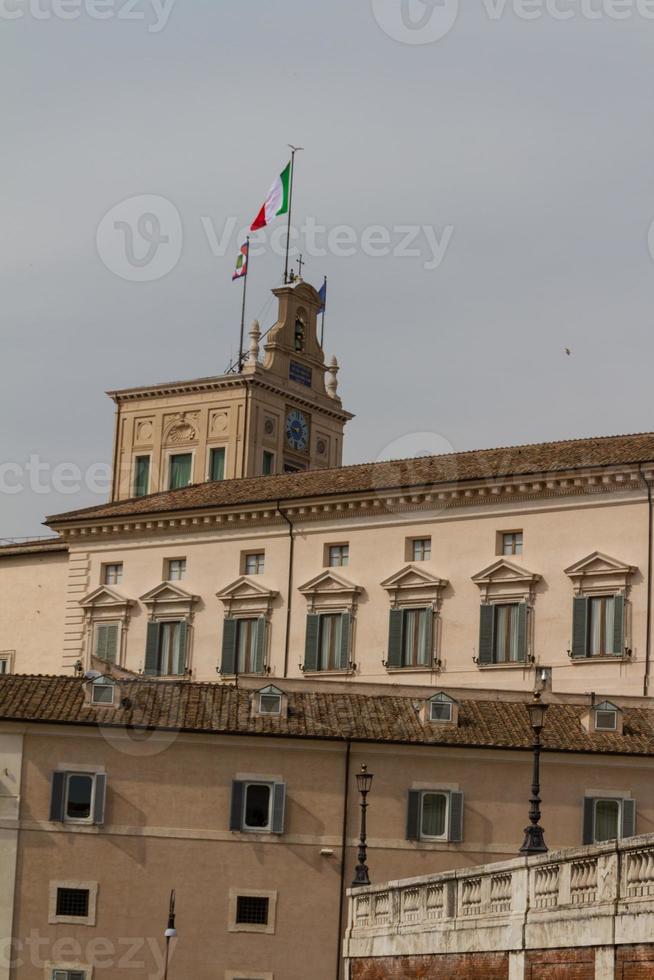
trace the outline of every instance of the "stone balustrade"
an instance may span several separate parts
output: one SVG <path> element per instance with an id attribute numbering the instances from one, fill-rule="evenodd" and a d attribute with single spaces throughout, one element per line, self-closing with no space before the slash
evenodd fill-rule
<path id="1" fill-rule="evenodd" d="M 506 976 L 516 980 L 524 976 L 525 955 L 531 950 L 577 949 L 593 947 L 599 951 L 595 977 L 610 980 L 615 976 L 615 950 L 622 945 L 654 944 L 654 834 L 546 854 L 546 855 L 398 881 L 351 891 L 349 921 L 344 944 L 346 961 L 352 966 L 357 960 L 505 952 L 511 964 Z M 368 856 L 374 871 L 374 852 Z"/>

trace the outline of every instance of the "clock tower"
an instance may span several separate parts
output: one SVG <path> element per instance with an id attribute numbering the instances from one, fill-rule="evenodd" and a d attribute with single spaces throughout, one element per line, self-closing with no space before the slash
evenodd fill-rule
<path id="1" fill-rule="evenodd" d="M 249 331 L 249 344 L 239 373 L 109 392 L 117 405 L 112 500 L 124 499 L 214 480 L 267 475 L 342 465 L 343 428 L 352 415 L 344 410 L 337 392 L 338 365 L 335 356 L 327 364 L 317 333 L 321 300 L 315 288 L 299 278 L 272 291 L 278 302 L 277 321 L 263 337 L 256 320 Z"/>

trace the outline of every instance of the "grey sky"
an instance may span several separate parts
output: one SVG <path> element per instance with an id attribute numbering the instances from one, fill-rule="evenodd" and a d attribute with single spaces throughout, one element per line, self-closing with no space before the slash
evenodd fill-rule
<path id="1" fill-rule="evenodd" d="M 538 20 L 524 21 L 511 0 L 498 20 L 489 17 L 490 0 L 467 0 L 451 32 L 433 44 L 402 44 L 379 27 L 369 0 L 350 2 L 177 0 L 163 29 L 149 0 L 132 8 L 146 19 L 120 19 L 125 0 L 108 1 L 109 19 L 95 20 L 82 5 L 78 20 L 36 19 L 27 0 L 4 0 L 0 8 L 23 16 L 0 19 L 0 74 L 3 92 L 1 181 L 2 360 L 0 463 L 24 464 L 32 454 L 51 464 L 109 461 L 114 411 L 104 389 L 222 372 L 236 348 L 242 285 L 229 281 L 238 244 L 235 234 L 222 257 L 212 254 L 207 226 L 220 238 L 229 218 L 240 229 L 252 220 L 293 141 L 307 148 L 298 158 L 295 217 L 328 226 L 349 225 L 357 235 L 355 254 L 309 258 L 304 275 L 317 286 L 326 273 L 330 282 L 326 349 L 340 358 L 342 401 L 357 416 L 346 436 L 346 462 L 435 448 L 454 449 L 654 428 L 650 382 L 654 337 L 654 268 L 647 237 L 654 214 L 654 22 L 629 4 L 627 20 L 615 20 L 608 0 L 592 0 L 600 18 L 588 19 L 589 1 L 557 0 L 574 17 L 561 21 L 545 9 Z M 110 272 L 97 253 L 96 232 L 103 216 L 120 201 L 139 195 L 160 195 L 175 204 L 184 225 L 181 258 L 166 276 L 151 282 L 130 282 Z M 27 474 L 20 494 L 0 493 L 0 535 L 38 534 L 43 515 L 101 501 L 91 493 L 34 492 Z M 382 225 L 397 246 L 399 225 L 429 226 L 436 241 L 453 231 L 438 268 L 423 232 L 414 243 L 421 256 L 364 255 L 360 236 L 370 225 Z M 268 289 L 279 281 L 283 262 L 271 253 L 252 261 L 248 318 L 261 314 L 264 328 L 272 323 Z M 38 0 L 37 11 L 52 11 L 58 0 Z M 413 17 L 425 11 L 420 0 L 409 0 Z"/>

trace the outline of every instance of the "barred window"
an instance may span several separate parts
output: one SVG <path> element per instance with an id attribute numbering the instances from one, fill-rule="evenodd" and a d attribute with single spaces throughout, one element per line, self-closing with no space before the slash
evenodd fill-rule
<path id="1" fill-rule="evenodd" d="M 89 913 L 89 893 L 88 889 L 62 888 L 57 888 L 56 916 L 87 918 Z"/>
<path id="2" fill-rule="evenodd" d="M 236 923 L 241 924 L 266 925 L 268 922 L 269 902 L 269 898 L 265 897 L 243 896 L 237 896 Z"/>

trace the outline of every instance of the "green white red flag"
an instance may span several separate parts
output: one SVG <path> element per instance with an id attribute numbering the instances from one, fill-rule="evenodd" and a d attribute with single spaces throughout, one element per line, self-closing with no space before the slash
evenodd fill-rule
<path id="1" fill-rule="evenodd" d="M 248 258 L 249 248 L 249 242 L 245 242 L 241 247 L 238 257 L 237 257 L 235 269 L 232 278 L 232 282 L 236 279 L 242 278 L 247 275 Z"/>
<path id="2" fill-rule="evenodd" d="M 291 161 L 275 181 L 269 191 L 267 197 L 258 214 L 251 226 L 251 230 L 255 231 L 270 224 L 275 217 L 288 213 L 291 169 Z"/>

